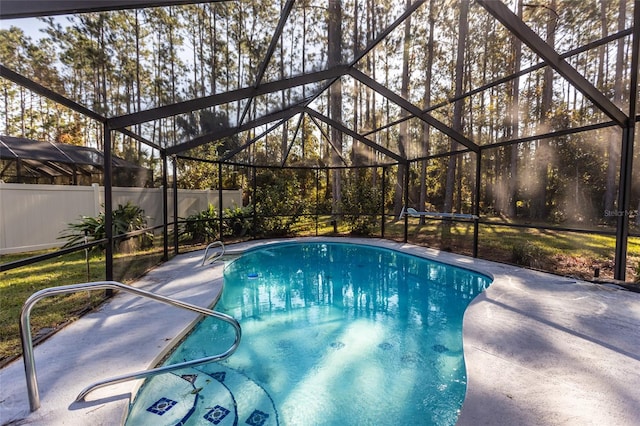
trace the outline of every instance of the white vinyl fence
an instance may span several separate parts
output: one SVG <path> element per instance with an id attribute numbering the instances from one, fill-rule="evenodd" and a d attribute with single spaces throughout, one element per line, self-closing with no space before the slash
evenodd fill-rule
<path id="1" fill-rule="evenodd" d="M 40 185 L 32 184 L 12 184 L 0 182 L 0 254 L 18 253 L 62 246 L 66 241 L 58 239 L 69 223 L 76 222 L 83 216 L 97 216 L 103 208 L 104 198 L 104 187 L 92 186 Z M 133 188 L 115 187 L 113 191 L 113 202 L 114 210 L 120 204 L 124 205 L 129 201 L 143 209 L 150 227 L 162 224 L 162 188 Z M 178 217 L 182 218 L 206 209 L 210 203 L 217 209 L 219 190 L 178 190 Z M 222 190 L 223 208 L 242 206 L 242 190 Z M 173 192 L 170 188 L 168 211 L 169 221 L 173 221 Z"/>

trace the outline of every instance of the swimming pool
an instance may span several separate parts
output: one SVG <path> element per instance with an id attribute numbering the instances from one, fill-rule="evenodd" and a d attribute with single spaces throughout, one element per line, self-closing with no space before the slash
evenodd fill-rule
<path id="1" fill-rule="evenodd" d="M 462 347 L 462 316 L 469 302 L 490 284 L 490 279 L 478 273 L 386 249 L 347 243 L 282 243 L 251 251 L 226 265 L 224 291 L 216 309 L 234 316 L 243 326 L 243 339 L 237 352 L 225 361 L 154 377 L 142 387 L 130 411 L 127 424 L 204 424 L 295 425 L 396 424 L 446 425 L 455 423 L 464 397 L 466 381 Z M 204 319 L 167 360 L 166 364 L 207 356 L 226 349 L 232 340 L 232 332 L 223 324 Z"/>

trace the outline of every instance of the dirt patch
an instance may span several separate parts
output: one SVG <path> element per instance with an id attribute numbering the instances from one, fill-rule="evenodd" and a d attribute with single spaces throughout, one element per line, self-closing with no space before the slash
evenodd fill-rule
<path id="1" fill-rule="evenodd" d="M 570 256 L 558 254 L 550 258 L 553 268 L 552 272 L 560 275 L 571 276 L 585 280 L 593 279 L 597 275 L 603 278 L 608 278 L 612 279 L 614 275 L 614 271 L 613 262 L 603 261 L 580 256 Z"/>

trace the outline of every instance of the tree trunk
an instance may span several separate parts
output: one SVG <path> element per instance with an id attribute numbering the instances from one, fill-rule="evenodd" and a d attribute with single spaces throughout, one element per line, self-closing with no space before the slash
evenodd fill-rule
<path id="1" fill-rule="evenodd" d="M 136 69 L 135 73 L 136 97 L 136 111 L 140 112 L 142 108 L 141 107 L 142 98 L 141 89 L 140 64 L 141 60 L 140 55 L 140 27 L 138 11 L 136 8 L 135 13 L 135 33 L 136 55 Z M 138 141 L 138 162 L 140 163 L 142 159 L 142 147 L 140 141 Z M 142 131 L 142 125 L 138 124 L 136 127 L 136 133 L 141 135 Z"/>
<path id="2" fill-rule="evenodd" d="M 509 176 L 508 183 L 508 198 L 507 215 L 510 217 L 515 217 L 516 213 L 517 194 L 518 186 L 518 145 L 511 145 L 509 151 L 510 156 L 509 160 L 509 169 L 506 175 Z M 512 83 L 511 109 L 509 113 L 510 121 L 509 125 L 510 129 L 510 139 L 517 139 L 519 136 L 519 100 L 520 80 L 517 76 Z M 517 37 L 513 37 L 513 56 L 514 61 L 513 72 L 519 72 L 522 58 L 522 41 Z M 522 11 L 523 7 L 522 0 L 519 0 L 517 4 L 517 16 L 522 19 Z"/>
<path id="3" fill-rule="evenodd" d="M 411 29 L 411 15 L 405 19 L 404 31 L 403 50 L 402 77 L 401 88 L 401 97 L 408 100 L 409 98 L 409 61 Z M 400 215 L 404 201 L 404 194 L 406 174 L 405 169 L 409 164 L 398 164 L 397 170 L 395 194 L 394 199 L 394 216 L 397 217 Z M 405 120 L 400 123 L 399 128 L 398 151 L 401 157 L 407 159 L 406 149 L 406 145 L 408 141 L 408 122 Z M 411 0 L 407 0 L 407 8 L 411 6 Z"/>
<path id="4" fill-rule="evenodd" d="M 455 70 L 455 92 L 454 97 L 461 96 L 463 89 L 464 59 L 468 29 L 468 9 L 469 5 L 467 0 L 460 0 L 459 25 L 459 31 Z M 448 161 L 447 176 L 446 180 L 444 206 L 444 212 L 451 212 L 453 207 L 453 197 L 455 184 L 457 157 L 451 154 Z M 454 103 L 453 122 L 452 128 L 460 133 L 462 130 L 462 123 L 463 99 Z M 451 140 L 450 151 L 456 151 L 458 147 L 458 142 Z"/>
<path id="5" fill-rule="evenodd" d="M 328 14 L 328 67 L 331 68 L 341 63 L 342 35 L 342 7 L 341 0 L 330 0 Z M 330 117 L 337 122 L 342 123 L 342 86 L 341 81 L 339 78 L 329 89 L 330 104 L 329 107 Z M 333 195 L 332 206 L 332 211 L 335 215 L 341 213 L 341 175 L 339 171 L 332 172 L 332 191 Z M 337 151 L 342 152 L 342 133 L 332 126 L 330 136 Z M 339 164 L 340 158 L 338 154 L 332 151 L 332 164 L 335 165 Z"/>
<path id="6" fill-rule="evenodd" d="M 284 161 L 287 155 L 288 149 L 288 121 L 284 121 L 282 129 L 281 148 L 281 161 Z M 280 36 L 280 58 L 279 69 L 280 79 L 283 80 L 284 78 L 284 69 L 285 65 L 284 63 L 285 59 L 284 48 L 285 41 L 283 32 Z M 284 110 L 286 107 L 286 91 L 282 90 L 281 93 L 281 108 Z M 282 0 L 280 2 L 280 8 L 282 9 L 284 5 Z M 237 87 L 241 87 L 240 85 Z"/>
<path id="7" fill-rule="evenodd" d="M 468 12 L 469 2 L 466 0 L 460 0 L 458 45 L 456 55 L 455 74 L 455 97 L 461 96 L 463 89 L 464 61 L 467 35 L 468 33 Z M 455 186 L 457 157 L 456 155 L 450 155 L 448 161 L 445 190 L 444 207 L 444 212 L 452 212 L 453 208 L 453 199 Z M 453 119 L 452 128 L 458 132 L 462 131 L 462 122 L 463 100 L 458 100 L 454 105 Z M 450 236 L 451 220 L 445 220 L 443 224 L 441 237 L 443 249 L 450 249 Z M 456 151 L 458 147 L 458 142 L 451 140 L 450 148 L 450 152 Z"/>
<path id="8" fill-rule="evenodd" d="M 609 141 L 605 196 L 604 205 L 604 210 L 613 211 L 615 208 L 615 202 L 617 190 L 616 179 L 618 173 L 617 169 L 620 161 L 620 149 L 621 139 L 619 131 L 611 130 L 605 133 L 608 137 Z M 622 96 L 623 86 L 622 88 L 624 61 L 624 39 L 619 39 L 617 43 L 617 51 L 614 81 L 614 96 L 613 103 L 619 107 L 622 107 Z M 626 1 L 620 1 L 618 21 L 618 31 L 623 30 L 625 26 L 626 5 Z"/>
<path id="9" fill-rule="evenodd" d="M 365 118 L 368 130 L 376 127 L 376 123 L 375 92 L 367 88 L 365 91 L 366 95 L 365 106 L 366 104 Z M 366 23 L 366 32 L 367 46 L 372 43 L 375 25 L 375 4 L 374 0 L 366 0 L 367 7 L 366 12 L 367 16 Z M 374 81 L 376 77 L 375 65 L 375 55 L 366 55 L 366 67 L 368 74 L 373 76 Z M 378 173 L 372 173 L 372 186 L 377 186 L 378 182 Z M 373 154 L 373 149 L 366 147 L 368 148 L 364 148 L 368 153 Z M 385 195 L 382 193 L 383 201 Z"/>
<path id="10" fill-rule="evenodd" d="M 352 97 L 352 102 L 354 106 L 353 111 L 353 127 L 355 131 L 359 131 L 360 115 L 361 108 L 360 101 L 360 84 L 356 83 L 353 88 Z M 353 51 L 353 56 L 356 57 L 359 49 L 359 33 L 358 10 L 358 6 L 357 2 L 354 2 L 354 14 Z M 352 145 L 352 163 L 354 166 L 358 166 L 362 163 L 360 142 L 353 138 Z M 356 177 L 356 181 L 358 182 L 361 174 L 361 169 L 357 168 L 353 171 Z"/>
<path id="11" fill-rule="evenodd" d="M 429 0 L 429 33 L 427 42 L 426 73 L 424 101 L 424 108 L 427 109 L 431 106 L 431 92 L 434 46 L 434 36 L 433 36 L 435 24 L 434 5 L 434 0 Z M 418 207 L 420 211 L 426 211 L 426 190 L 427 160 L 421 160 L 420 165 L 420 188 L 419 203 Z M 423 122 L 422 129 L 422 137 L 421 156 L 426 157 L 430 151 L 430 127 L 428 123 Z M 425 222 L 425 217 L 421 216 L 419 221 L 422 226 Z"/>
<path id="12" fill-rule="evenodd" d="M 535 160 L 538 174 L 538 186 L 532 203 L 532 218 L 537 219 L 546 219 L 549 213 L 547 209 L 548 204 L 547 201 L 548 196 L 547 191 L 549 170 L 551 159 L 551 149 L 548 139 L 543 139 L 539 141 Z M 542 95 L 540 111 L 540 120 L 541 124 L 539 128 L 539 133 L 546 133 L 550 131 L 550 115 L 552 106 L 553 94 L 553 69 L 548 65 L 544 70 L 543 78 Z M 556 5 L 556 1 L 552 0 L 550 4 L 546 27 L 546 43 L 554 49 L 555 45 L 556 15 L 555 16 Z"/>

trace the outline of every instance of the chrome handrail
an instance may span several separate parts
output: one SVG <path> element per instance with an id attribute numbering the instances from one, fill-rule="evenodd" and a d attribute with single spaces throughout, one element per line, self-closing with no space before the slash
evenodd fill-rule
<path id="1" fill-rule="evenodd" d="M 96 389 L 109 385 L 147 377 L 191 366 L 195 366 L 225 359 L 235 352 L 240 342 L 241 336 L 240 324 L 231 316 L 147 291 L 133 287 L 114 281 L 101 281 L 55 287 L 41 290 L 30 296 L 25 302 L 22 308 L 20 318 L 20 333 L 23 352 L 28 395 L 31 412 L 36 411 L 40 406 L 40 398 L 38 388 L 30 324 L 30 314 L 34 304 L 45 297 L 89 290 L 112 289 L 118 289 L 174 306 L 217 318 L 234 326 L 235 338 L 233 345 L 223 353 L 208 357 L 148 370 L 131 373 L 100 381 L 93 384 L 81 391 L 75 401 L 82 401 L 87 394 Z"/>
<path id="2" fill-rule="evenodd" d="M 211 243 L 206 247 L 201 265 L 201 266 L 205 264 L 208 260 L 210 264 L 214 262 L 225 254 L 225 247 L 222 241 L 216 241 Z M 207 258 L 207 256 L 209 249 L 217 245 L 218 245 L 222 248 L 221 249 L 220 251 L 214 253 L 211 257 Z"/>

